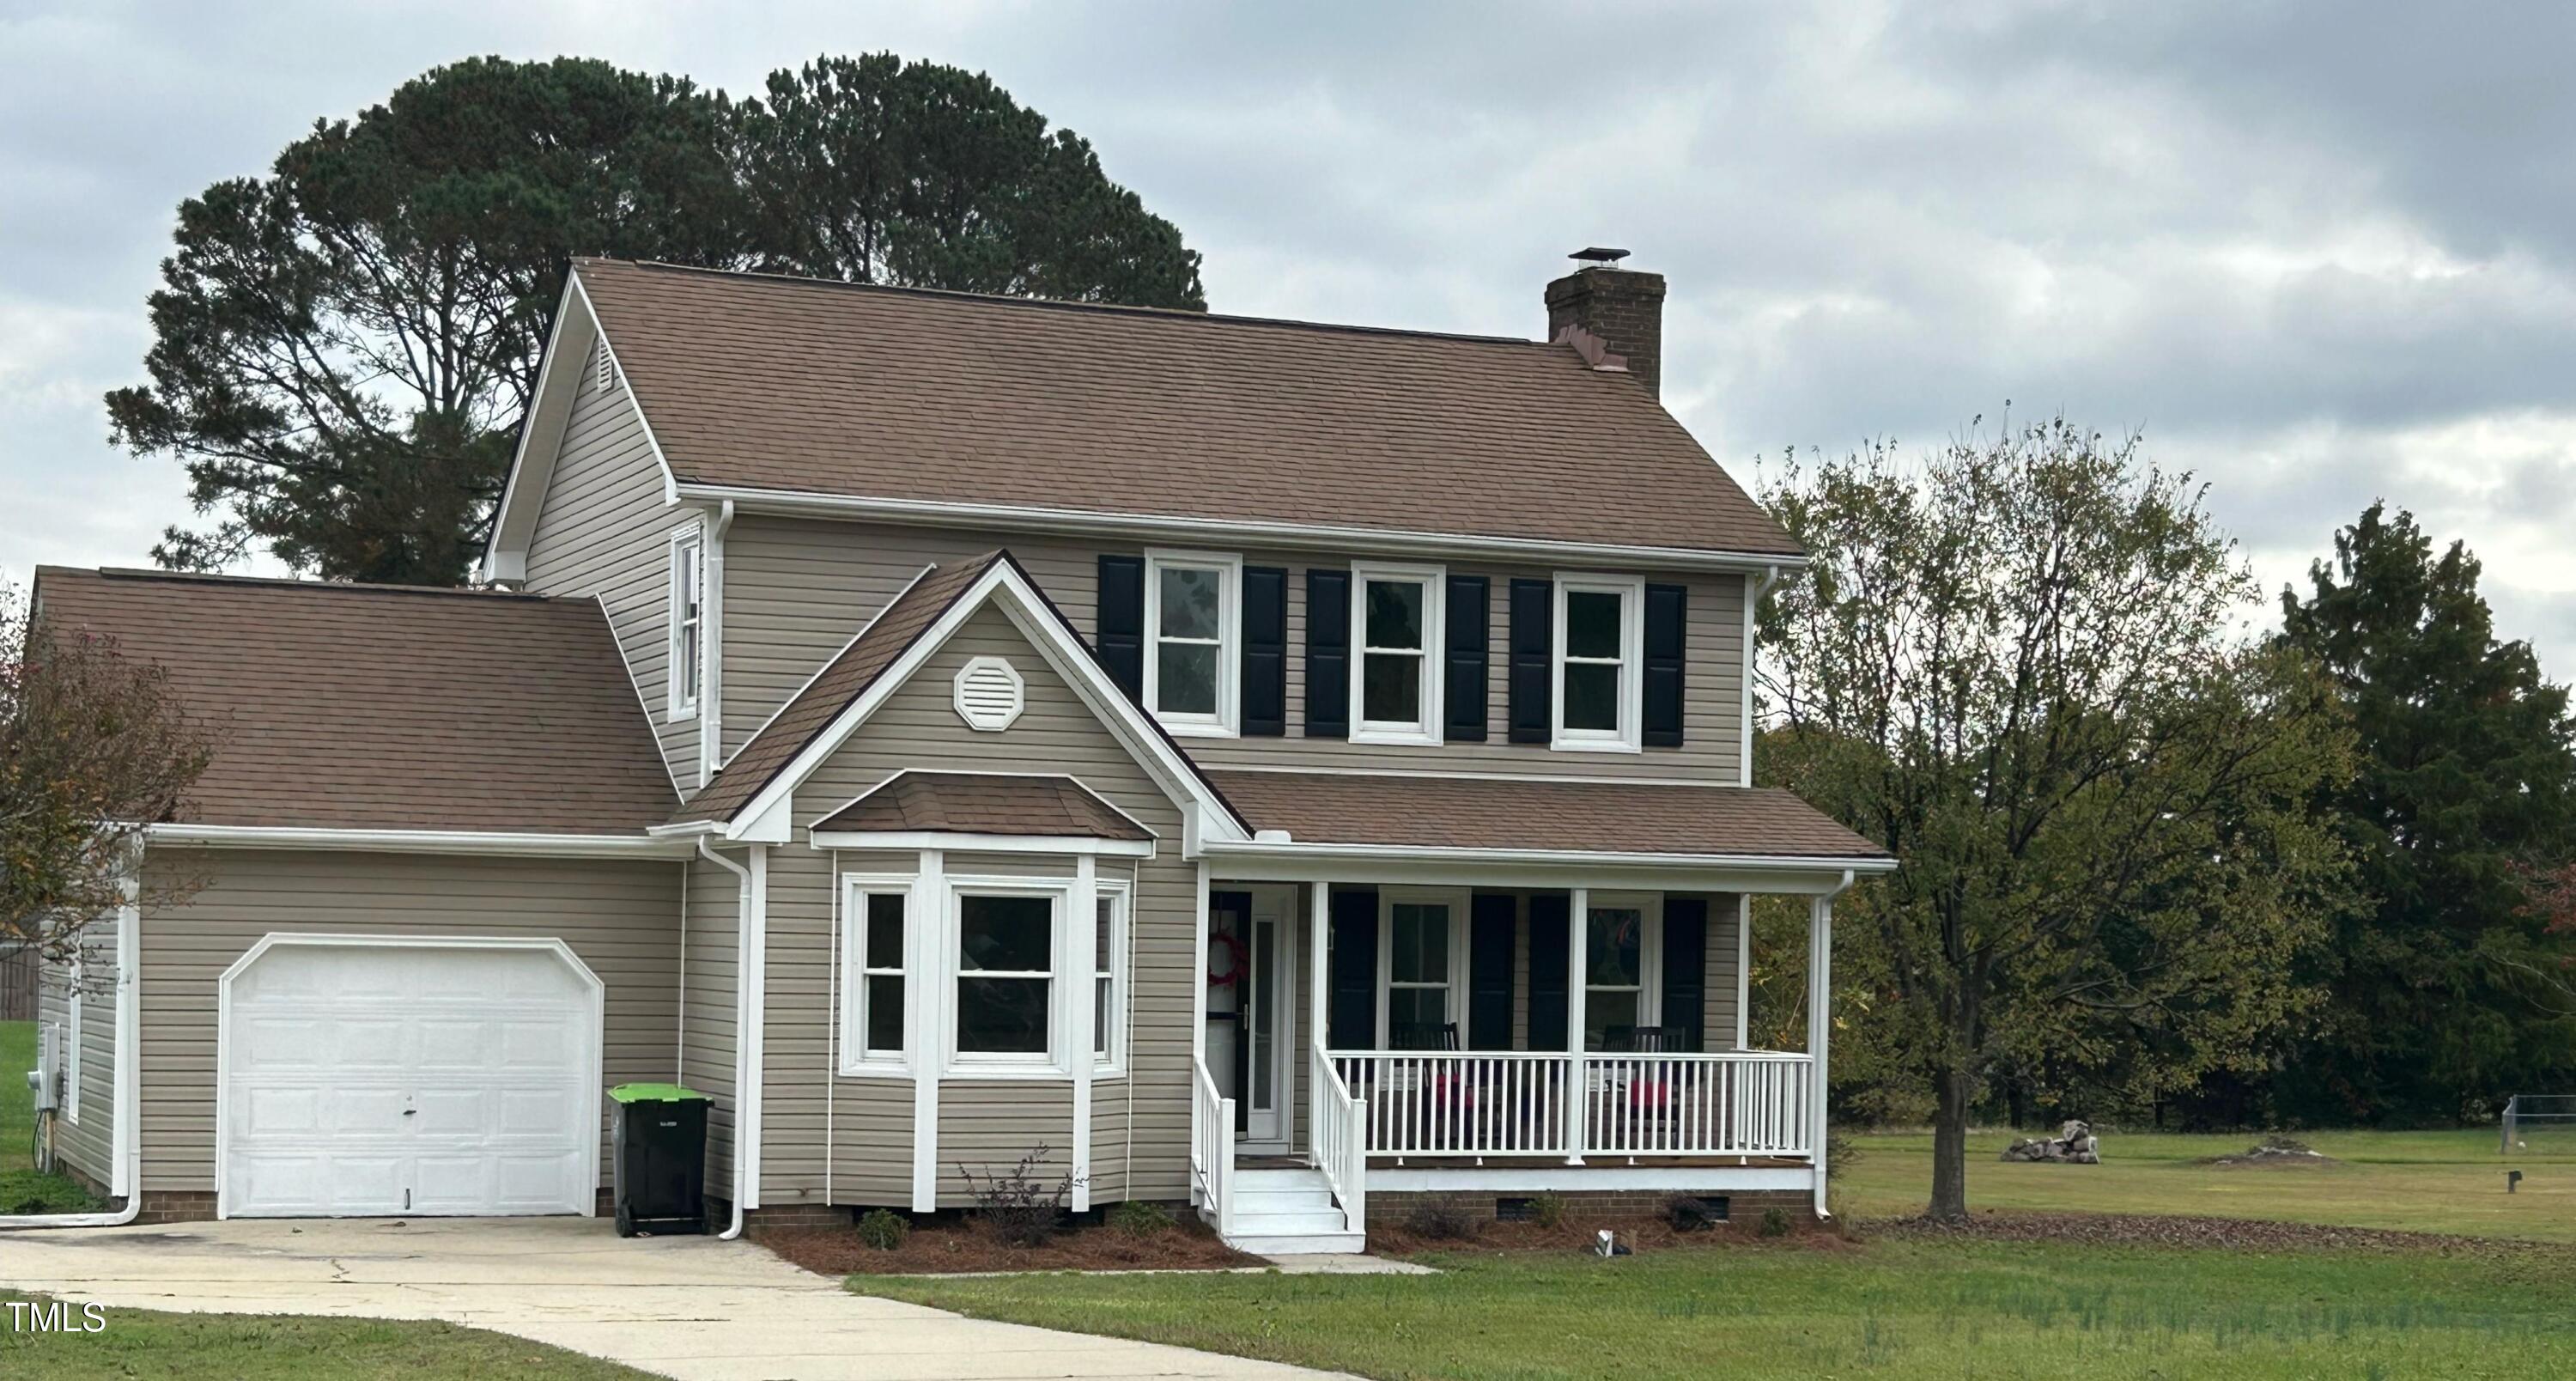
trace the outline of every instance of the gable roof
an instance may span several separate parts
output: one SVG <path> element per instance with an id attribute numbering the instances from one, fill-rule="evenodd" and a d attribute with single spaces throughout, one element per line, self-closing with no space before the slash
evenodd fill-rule
<path id="1" fill-rule="evenodd" d="M 163 665 L 184 710 L 210 722 L 220 737 L 211 765 L 190 791 L 189 824 L 354 830 L 634 835 L 667 816 L 676 794 L 603 612 L 593 599 L 40 566 L 35 587 L 39 618 L 113 637 L 123 654 Z"/>
<path id="2" fill-rule="evenodd" d="M 574 269 L 678 484 L 891 501 L 1241 524 L 1308 526 L 1795 558 L 1801 550 L 1634 377 L 1594 370 L 1568 345 L 890 288 L 585 258 Z"/>
<path id="3" fill-rule="evenodd" d="M 958 833 L 1000 837 L 1079 837 L 1138 842 L 1151 841 L 1153 834 L 1071 777 L 905 770 L 815 825 L 814 832 L 882 833 L 887 832 Z"/>
<path id="4" fill-rule="evenodd" d="M 1233 829 L 1242 821 L 1205 774 L 1155 721 L 1117 689 L 1087 643 L 1008 551 L 998 549 L 946 567 L 930 566 L 775 713 L 701 791 L 670 815 L 669 824 L 737 823 L 807 773 L 860 723 L 878 689 L 898 685 L 950 636 L 964 617 L 986 603 L 1006 598 L 1026 619 L 1013 621 L 1137 757 L 1183 799 L 1206 803 Z"/>

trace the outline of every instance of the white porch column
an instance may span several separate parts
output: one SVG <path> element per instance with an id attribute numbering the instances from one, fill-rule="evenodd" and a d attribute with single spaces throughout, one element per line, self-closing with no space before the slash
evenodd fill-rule
<path id="1" fill-rule="evenodd" d="M 1567 1164 L 1583 1165 L 1585 1145 L 1584 1128 L 1589 1088 L 1584 1062 L 1588 960 L 1588 889 L 1578 886 L 1570 892 L 1568 941 L 1569 945 L 1566 1044 L 1568 1059 L 1565 1103 Z"/>
<path id="2" fill-rule="evenodd" d="M 1309 905 L 1307 919 L 1309 960 L 1307 1020 L 1310 1050 L 1317 1053 L 1327 1050 L 1329 955 L 1330 885 L 1322 880 L 1307 883 Z M 1306 1160 L 1309 1167 L 1320 1168 L 1322 1162 L 1317 1147 L 1316 1129 L 1321 1124 L 1321 1110 L 1328 1091 L 1312 1068 L 1315 1059 L 1309 1055 L 1306 1139 L 1308 1148 Z"/>
<path id="3" fill-rule="evenodd" d="M 1068 952 L 1059 965 L 1059 972 L 1083 974 L 1078 999 L 1065 1004 L 1071 1009 L 1069 1050 L 1072 1082 L 1071 1211 L 1087 1212 L 1091 1206 L 1090 1177 L 1093 1134 L 1092 1117 L 1094 1052 L 1097 1045 L 1095 979 L 1098 940 L 1097 867 L 1095 854 L 1087 850 L 1077 857 L 1075 880 L 1068 898 Z"/>
<path id="4" fill-rule="evenodd" d="M 1828 1120 L 1826 1090 L 1830 1031 L 1830 1008 L 1832 896 L 1817 896 L 1811 900 L 1808 1013 L 1809 1017 L 1808 1049 L 1810 1056 L 1809 1115 L 1815 1213 L 1821 1218 L 1827 1215 L 1827 1148 Z"/>
<path id="5" fill-rule="evenodd" d="M 944 1059 L 945 1027 L 943 1014 L 953 985 L 937 978 L 952 965 L 949 953 L 943 949 L 941 937 L 949 933 L 943 851 L 925 849 L 919 853 L 915 883 L 907 903 L 907 1051 L 915 1088 L 911 1201 L 914 1212 L 935 1211 L 938 1156 L 939 1070 Z"/>

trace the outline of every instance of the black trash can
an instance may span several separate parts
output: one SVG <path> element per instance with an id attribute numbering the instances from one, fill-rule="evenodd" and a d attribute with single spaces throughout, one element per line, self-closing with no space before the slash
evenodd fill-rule
<path id="1" fill-rule="evenodd" d="M 708 1096 L 674 1084 L 625 1084 L 608 1090 L 617 1107 L 613 1128 L 613 1179 L 616 1228 L 620 1236 L 702 1234 L 708 1229 L 704 1188 Z"/>

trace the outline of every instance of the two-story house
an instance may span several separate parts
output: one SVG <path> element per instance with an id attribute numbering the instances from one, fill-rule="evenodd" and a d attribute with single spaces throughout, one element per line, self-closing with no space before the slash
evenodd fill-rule
<path id="1" fill-rule="evenodd" d="M 1800 549 L 1658 403 L 1663 279 L 1596 265 L 1547 285 L 1545 342 L 994 298 L 591 260 L 573 265 L 476 593 L 46 569 L 38 613 L 119 636 L 230 725 L 187 818 L 152 825 L 142 873 L 203 882 L 189 904 L 121 915 L 99 932 L 121 981 L 51 1013 L 83 1036 L 65 1152 L 103 1186 L 163 1215 L 588 1214 L 602 1183 L 602 1086 L 674 1078 L 713 1097 L 709 1179 L 734 1224 L 965 1205 L 962 1174 L 1039 1150 L 1082 1210 L 1125 1199 L 1192 1202 L 1234 1242 L 1262 1251 L 1348 1249 L 1391 1204 L 1435 1194 L 1504 1213 L 1542 1193 L 1633 1208 L 1681 1195 L 1822 1213 L 1830 899 L 1887 857 L 1789 794 L 1751 786 L 1753 606 Z M 1749 896 L 1806 898 L 1813 983 L 1805 1052 L 1748 1048 Z"/>

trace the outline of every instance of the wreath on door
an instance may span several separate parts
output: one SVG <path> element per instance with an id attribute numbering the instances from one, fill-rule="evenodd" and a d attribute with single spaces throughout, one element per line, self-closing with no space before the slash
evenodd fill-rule
<path id="1" fill-rule="evenodd" d="M 1240 981 L 1245 969 L 1245 949 L 1241 940 L 1231 932 L 1215 931 L 1209 935 L 1209 955 L 1210 965 L 1206 977 L 1211 985 L 1221 987 L 1233 985 Z M 1225 955 L 1224 967 L 1220 969 L 1217 962 L 1220 951 Z"/>

